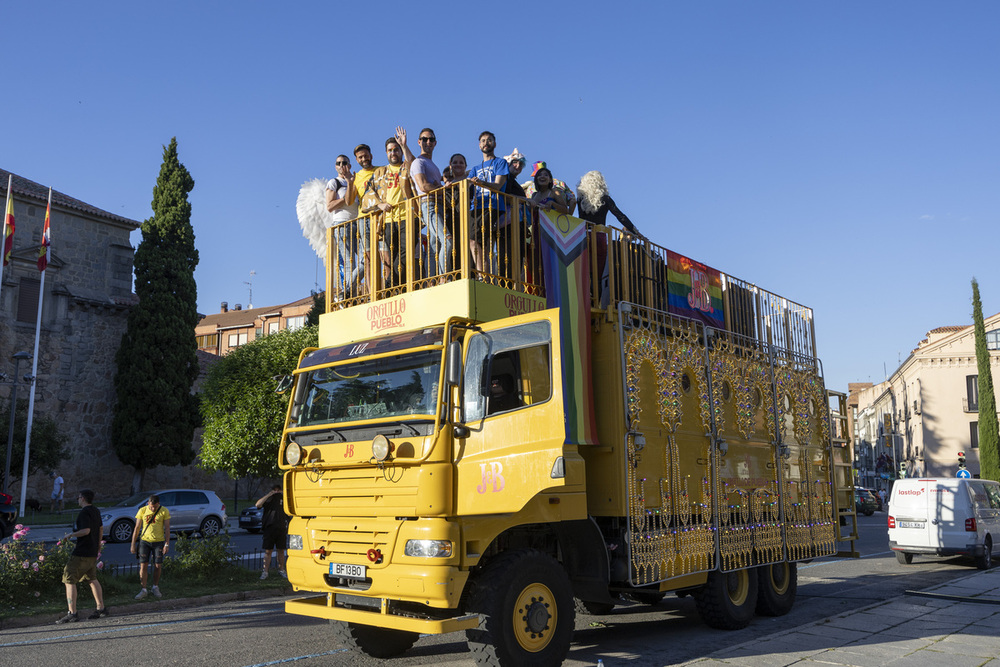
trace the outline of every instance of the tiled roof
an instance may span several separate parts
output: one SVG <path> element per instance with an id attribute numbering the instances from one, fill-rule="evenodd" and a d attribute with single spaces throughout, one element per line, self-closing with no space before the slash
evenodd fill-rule
<path id="1" fill-rule="evenodd" d="M 967 328 L 972 325 L 950 325 L 946 326 L 938 327 L 929 331 L 928 333 L 951 333 L 961 331 Z"/>
<path id="2" fill-rule="evenodd" d="M 95 217 L 102 218 L 135 228 L 141 226 L 140 222 L 114 214 L 81 201 L 53 189 L 53 204 L 63 208 L 73 209 Z M 15 197 L 25 198 L 37 201 L 40 205 L 45 206 L 48 200 L 48 187 L 14 174 L 12 188 Z M 11 173 L 0 168 L 0 202 L 5 202 L 8 178 Z"/>
<path id="3" fill-rule="evenodd" d="M 224 313 L 216 313 L 206 316 L 198 323 L 199 327 L 206 325 L 214 325 L 219 328 L 225 328 L 237 326 L 251 326 L 258 316 L 268 314 L 275 314 L 292 307 L 312 304 L 312 297 L 310 296 L 287 304 L 240 310 L 230 310 Z"/>

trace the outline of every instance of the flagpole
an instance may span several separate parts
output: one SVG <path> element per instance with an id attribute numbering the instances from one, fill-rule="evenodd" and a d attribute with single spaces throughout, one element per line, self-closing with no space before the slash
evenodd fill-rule
<path id="1" fill-rule="evenodd" d="M 5 255 L 5 251 L 7 232 L 7 213 L 11 206 L 12 190 L 12 174 L 9 174 L 6 196 L 6 200 L 4 208 L 4 216 L 2 241 L 0 241 L 0 255 Z M 2 256 L 0 256 L 0 292 L 2 292 L 2 283 L 3 267 L 5 263 Z"/>
<path id="2" fill-rule="evenodd" d="M 33 419 L 33 411 L 36 393 L 39 350 L 40 330 L 45 289 L 45 279 L 51 241 L 50 222 L 52 191 L 50 186 L 48 196 L 48 201 L 42 238 L 43 245 L 39 254 L 39 263 L 41 270 L 38 305 L 36 317 L 36 328 L 33 352 L 29 399 L 22 477 L 20 507 L 19 516 L 24 516 L 27 491 L 27 483 L 29 464 L 31 434 Z M 19 380 L 15 376 L 14 383 Z"/>

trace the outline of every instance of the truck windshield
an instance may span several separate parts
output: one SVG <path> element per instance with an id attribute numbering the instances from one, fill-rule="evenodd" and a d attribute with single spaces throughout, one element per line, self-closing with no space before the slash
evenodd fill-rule
<path id="1" fill-rule="evenodd" d="M 440 375 L 441 351 L 431 350 L 359 362 L 353 364 L 315 370 L 301 375 L 295 397 L 302 397 L 292 413 L 292 422 L 296 427 L 418 415 L 435 416 L 438 402 L 438 383 Z"/>

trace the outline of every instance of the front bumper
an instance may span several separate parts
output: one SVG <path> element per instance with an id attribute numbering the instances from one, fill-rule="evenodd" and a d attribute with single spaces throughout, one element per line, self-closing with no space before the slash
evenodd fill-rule
<path id="1" fill-rule="evenodd" d="M 429 614 L 423 615 L 409 608 L 404 616 L 392 608 L 390 600 L 384 599 L 368 599 L 363 602 L 367 604 L 375 603 L 378 607 L 342 606 L 358 600 L 357 596 L 348 594 L 330 593 L 325 595 L 288 600 L 285 604 L 285 612 L 324 619 L 355 623 L 363 625 L 427 634 L 442 634 L 474 628 L 479 625 L 479 614 L 456 615 L 438 618 Z"/>

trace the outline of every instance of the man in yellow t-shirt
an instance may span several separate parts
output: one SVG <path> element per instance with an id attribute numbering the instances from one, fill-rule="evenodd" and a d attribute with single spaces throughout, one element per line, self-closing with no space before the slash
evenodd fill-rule
<path id="1" fill-rule="evenodd" d="M 382 235 L 386 253 L 383 257 L 389 259 L 389 273 L 388 286 L 399 286 L 405 279 L 407 256 L 405 225 L 406 215 L 405 201 L 413 197 L 413 193 L 409 171 L 409 162 L 403 161 L 404 149 L 398 137 L 390 137 L 385 143 L 388 165 L 377 169 L 374 178 L 380 201 L 378 205 L 383 214 L 383 221 Z"/>
<path id="2" fill-rule="evenodd" d="M 162 597 L 158 585 L 161 576 L 163 557 L 169 549 L 170 525 L 170 513 L 167 508 L 161 506 L 157 495 L 153 494 L 149 498 L 147 503 L 136 513 L 136 520 L 131 542 L 131 552 L 137 555 L 140 562 L 140 578 L 142 588 L 134 599 L 143 599 L 148 595 L 147 588 L 148 571 L 150 562 L 154 564 L 154 573 L 152 593 L 157 598 Z"/>

